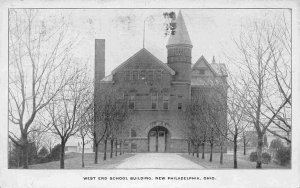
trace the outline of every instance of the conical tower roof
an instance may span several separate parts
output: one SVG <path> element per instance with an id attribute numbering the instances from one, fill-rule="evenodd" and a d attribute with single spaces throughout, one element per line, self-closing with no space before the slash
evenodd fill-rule
<path id="1" fill-rule="evenodd" d="M 184 44 L 188 45 L 192 45 L 187 29 L 182 15 L 181 11 L 179 11 L 176 21 L 176 26 L 177 26 L 175 30 L 175 34 L 174 35 L 170 35 L 167 46 L 172 45 Z"/>

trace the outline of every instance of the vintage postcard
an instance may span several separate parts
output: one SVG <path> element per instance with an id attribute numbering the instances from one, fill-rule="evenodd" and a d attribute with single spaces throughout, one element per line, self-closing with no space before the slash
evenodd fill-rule
<path id="1" fill-rule="evenodd" d="M 1 154 L 0 187 L 185 187 L 300 187 L 299 140 L 299 63 L 299 4 L 295 1 L 255 1 L 251 2 L 225 1 L 189 1 L 183 2 L 166 0 L 161 2 L 147 1 L 142 2 L 124 1 L 50 1 L 24 1 L 1 2 L 1 90 Z"/>

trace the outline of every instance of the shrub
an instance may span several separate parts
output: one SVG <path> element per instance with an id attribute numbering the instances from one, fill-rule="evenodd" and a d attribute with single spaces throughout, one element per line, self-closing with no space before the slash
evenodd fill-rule
<path id="1" fill-rule="evenodd" d="M 276 159 L 282 166 L 288 164 L 290 162 L 291 158 L 291 149 L 288 147 L 281 147 L 281 149 L 280 147 L 276 153 Z"/>
<path id="2" fill-rule="evenodd" d="M 46 157 L 50 160 L 48 161 L 58 160 L 60 159 L 61 147 L 61 146 L 62 145 L 58 144 L 55 146 L 54 147 L 51 151 L 51 153 Z"/>
<path id="3" fill-rule="evenodd" d="M 262 163 L 267 164 L 271 161 L 271 155 L 269 153 L 265 152 L 263 153 L 262 154 Z"/>
<path id="4" fill-rule="evenodd" d="M 46 163 L 51 161 L 50 157 L 49 159 L 50 154 L 48 154 L 48 155 L 43 157 L 39 157 L 38 162 L 39 163 Z"/>
<path id="5" fill-rule="evenodd" d="M 279 149 L 283 147 L 283 143 L 282 143 L 281 139 L 277 138 L 277 139 L 272 140 L 270 146 L 270 148 L 273 152 L 278 150 Z"/>
<path id="6" fill-rule="evenodd" d="M 250 161 L 252 162 L 256 162 L 257 160 L 257 152 L 251 152 L 250 157 Z"/>
<path id="7" fill-rule="evenodd" d="M 40 149 L 39 153 L 38 151 L 38 156 L 41 157 L 46 157 L 49 153 L 48 149 L 46 147 L 42 147 L 42 149 Z"/>
<path id="8" fill-rule="evenodd" d="M 263 153 L 262 154 L 262 163 L 267 164 L 271 161 L 271 157 L 269 153 L 265 152 Z M 256 162 L 257 160 L 257 152 L 251 152 L 250 157 L 250 161 L 252 162 Z"/>

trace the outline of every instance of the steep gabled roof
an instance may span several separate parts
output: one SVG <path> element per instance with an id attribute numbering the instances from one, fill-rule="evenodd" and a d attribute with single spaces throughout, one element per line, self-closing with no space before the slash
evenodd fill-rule
<path id="1" fill-rule="evenodd" d="M 154 61 L 156 63 L 163 67 L 164 69 L 168 71 L 171 75 L 175 75 L 175 71 L 172 69 L 166 64 L 161 61 L 151 53 L 147 50 L 144 48 L 143 48 L 140 50 L 124 62 L 121 64 L 116 68 L 112 71 L 112 75 L 114 74 L 133 61 L 130 60 L 132 60 L 136 57 L 141 54 L 145 55 L 149 55 Z"/>
<path id="2" fill-rule="evenodd" d="M 186 27 L 185 22 L 181 13 L 181 11 L 179 11 L 176 21 L 176 26 L 175 33 L 174 35 L 170 35 L 167 46 L 169 45 L 182 44 L 192 45 L 192 43 L 189 36 L 188 31 Z"/>
<path id="3" fill-rule="evenodd" d="M 218 75 L 216 71 L 214 69 L 208 62 L 204 57 L 203 54 L 196 62 L 192 67 L 192 70 L 198 69 L 197 68 L 202 62 L 209 68 L 212 73 L 216 76 Z"/>

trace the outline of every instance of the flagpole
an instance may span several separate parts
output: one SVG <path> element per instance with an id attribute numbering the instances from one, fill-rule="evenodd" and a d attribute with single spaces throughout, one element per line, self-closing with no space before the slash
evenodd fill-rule
<path id="1" fill-rule="evenodd" d="M 145 24 L 146 18 L 144 21 L 143 35 L 143 49 L 145 46 Z"/>

